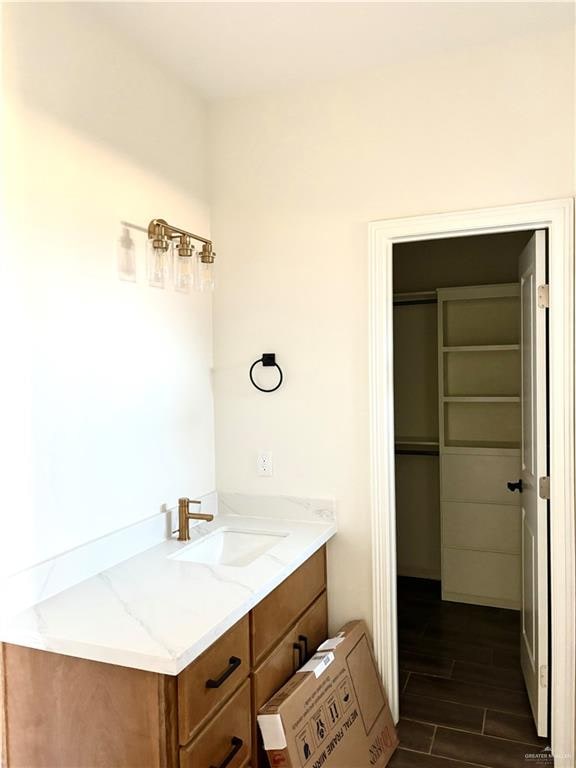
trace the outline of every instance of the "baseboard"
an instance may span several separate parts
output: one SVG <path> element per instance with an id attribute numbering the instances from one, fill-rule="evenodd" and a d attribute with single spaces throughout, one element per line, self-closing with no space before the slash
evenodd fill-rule
<path id="1" fill-rule="evenodd" d="M 451 602 L 455 602 L 493 607 L 519 611 L 521 607 L 518 601 L 494 598 L 451 592 L 442 592 L 442 600 Z"/>

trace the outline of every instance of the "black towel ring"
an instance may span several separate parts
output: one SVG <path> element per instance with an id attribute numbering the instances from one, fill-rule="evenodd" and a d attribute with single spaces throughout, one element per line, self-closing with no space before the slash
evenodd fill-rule
<path id="1" fill-rule="evenodd" d="M 249 375 L 251 382 L 255 388 L 262 392 L 274 392 L 282 385 L 283 379 L 283 373 L 275 358 L 275 353 L 263 353 L 262 357 L 253 363 L 250 368 Z M 263 367 L 277 367 L 279 374 L 279 380 L 276 386 L 270 389 L 261 388 L 254 380 L 253 375 L 253 369 L 261 362 Z"/>

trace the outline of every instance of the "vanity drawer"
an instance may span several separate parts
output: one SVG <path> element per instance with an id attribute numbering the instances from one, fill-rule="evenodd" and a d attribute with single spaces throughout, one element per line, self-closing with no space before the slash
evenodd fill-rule
<path id="1" fill-rule="evenodd" d="M 251 615 L 252 661 L 254 666 L 260 663 L 266 655 L 296 620 L 325 588 L 326 582 L 325 548 L 322 547 L 269 595 L 252 610 Z"/>
<path id="2" fill-rule="evenodd" d="M 293 647 L 296 645 L 303 649 L 306 645 L 310 657 L 318 646 L 327 638 L 327 597 L 325 591 L 320 596 L 284 637 L 271 653 L 253 674 L 254 707 L 256 713 L 282 686 L 296 671 L 300 665 L 300 653 Z M 300 636 L 307 640 L 299 641 Z"/>
<path id="3" fill-rule="evenodd" d="M 247 615 L 235 625 L 178 676 L 179 743 L 183 745 L 188 743 L 194 734 L 205 722 L 211 714 L 241 683 L 248 676 L 250 669 L 249 632 L 249 620 Z"/>
<path id="4" fill-rule="evenodd" d="M 241 768 L 251 757 L 251 708 L 250 683 L 247 679 L 234 695 L 214 716 L 206 728 L 187 746 L 180 749 L 180 768 L 206 768 L 225 764 L 227 768 Z"/>

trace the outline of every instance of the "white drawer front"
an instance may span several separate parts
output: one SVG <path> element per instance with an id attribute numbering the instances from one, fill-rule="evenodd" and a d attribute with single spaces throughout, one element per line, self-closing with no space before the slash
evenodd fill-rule
<path id="1" fill-rule="evenodd" d="M 442 529 L 444 546 L 462 548 L 519 554 L 521 550 L 521 508 L 503 505 L 462 502 L 442 502 Z"/>
<path id="2" fill-rule="evenodd" d="M 460 549 L 444 548 L 442 563 L 442 581 L 443 597 L 457 599 L 468 596 L 471 602 L 514 608 L 519 608 L 521 591 L 521 559 L 519 555 L 472 551 Z"/>
<path id="3" fill-rule="evenodd" d="M 441 500 L 446 501 L 462 501 L 479 502 L 518 506 L 520 502 L 519 494 L 510 492 L 505 484 L 509 481 L 516 481 L 520 476 L 520 459 L 516 456 L 487 455 L 477 454 L 444 454 L 441 459 Z"/>

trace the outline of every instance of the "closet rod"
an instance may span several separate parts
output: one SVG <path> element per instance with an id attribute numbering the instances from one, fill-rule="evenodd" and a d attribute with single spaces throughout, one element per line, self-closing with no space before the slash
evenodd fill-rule
<path id="1" fill-rule="evenodd" d="M 405 292 L 399 292 L 393 293 L 393 305 L 406 305 L 429 304 L 437 304 L 437 291 L 407 291 Z"/>
<path id="2" fill-rule="evenodd" d="M 437 299 L 431 299 L 425 299 L 403 300 L 394 300 L 393 303 L 394 306 L 407 306 L 411 305 L 434 304 L 438 304 Z"/>
<path id="3" fill-rule="evenodd" d="M 395 455 L 411 455 L 434 456 L 439 456 L 439 450 L 423 450 L 395 449 Z"/>

